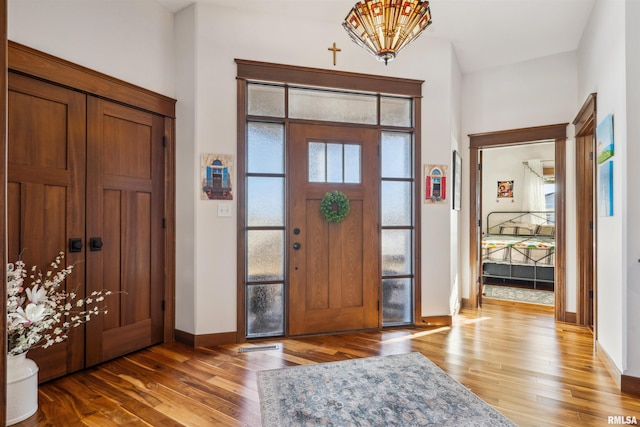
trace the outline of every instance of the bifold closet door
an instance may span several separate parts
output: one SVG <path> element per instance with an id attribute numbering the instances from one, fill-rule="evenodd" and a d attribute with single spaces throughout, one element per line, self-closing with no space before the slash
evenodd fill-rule
<path id="1" fill-rule="evenodd" d="M 88 323 L 86 338 L 87 350 L 86 365 L 90 366 L 163 341 L 164 251 L 163 213 L 164 209 L 164 149 L 163 145 L 164 117 L 89 96 L 88 100 L 86 229 L 87 233 L 87 292 L 106 289 L 118 292 L 107 299 L 108 314 Z"/>
<path id="2" fill-rule="evenodd" d="M 84 94 L 14 73 L 9 73 L 8 86 L 8 184 L 7 188 L 8 240 L 8 262 L 14 262 L 20 258 L 26 262 L 27 266 L 38 265 L 45 275 L 51 262 L 61 250 L 67 252 L 69 239 L 75 238 L 84 240 L 85 226 L 85 184 L 86 98 Z M 84 368 L 84 326 L 70 330 L 68 341 L 43 349 L 29 350 L 29 357 L 34 359 L 39 367 L 39 378 L 41 382 Z M 76 265 L 66 282 L 67 291 L 76 291 L 82 298 L 85 284 L 84 247 L 80 252 L 66 254 L 66 263 Z"/>

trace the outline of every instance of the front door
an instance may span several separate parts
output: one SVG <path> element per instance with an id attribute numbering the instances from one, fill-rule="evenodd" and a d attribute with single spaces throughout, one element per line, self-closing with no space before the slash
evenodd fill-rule
<path id="1" fill-rule="evenodd" d="M 289 335 L 296 335 L 376 328 L 380 326 L 379 305 L 379 187 L 378 132 L 371 129 L 312 125 L 292 124 L 290 128 L 289 147 L 289 184 L 288 271 L 290 280 L 289 303 Z M 323 197 L 330 191 L 341 191 L 350 201 L 350 213 L 340 222 L 329 222 L 322 216 L 320 207 Z"/>

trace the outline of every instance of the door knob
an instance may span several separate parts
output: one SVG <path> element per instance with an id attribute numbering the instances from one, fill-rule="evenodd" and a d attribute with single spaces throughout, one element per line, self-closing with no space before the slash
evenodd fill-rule
<path id="1" fill-rule="evenodd" d="M 299 250 L 301 246 L 301 244 L 297 242 L 293 243 L 293 249 L 295 250 Z"/>
<path id="2" fill-rule="evenodd" d="M 82 243 L 82 239 L 80 238 L 70 238 L 69 241 L 69 251 L 70 253 L 77 252 L 81 252 L 83 244 Z"/>
<path id="3" fill-rule="evenodd" d="M 102 239 L 99 237 L 94 237 L 90 238 L 90 250 L 93 251 L 100 251 L 103 245 Z"/>

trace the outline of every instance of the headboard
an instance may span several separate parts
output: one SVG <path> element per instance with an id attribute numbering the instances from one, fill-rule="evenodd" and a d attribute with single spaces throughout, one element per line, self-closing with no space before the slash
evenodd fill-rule
<path id="1" fill-rule="evenodd" d="M 487 234 L 521 236 L 540 236 L 553 237 L 555 234 L 555 211 L 494 211 L 487 214 Z"/>

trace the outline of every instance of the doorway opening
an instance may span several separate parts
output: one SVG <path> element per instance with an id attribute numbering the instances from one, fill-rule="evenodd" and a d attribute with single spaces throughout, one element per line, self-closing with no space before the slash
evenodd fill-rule
<path id="1" fill-rule="evenodd" d="M 554 304 L 555 234 L 555 141 L 542 141 L 537 143 L 482 149 L 482 182 L 480 198 L 482 217 L 481 267 L 482 297 L 497 303 L 530 303 L 552 308 Z"/>
<path id="2" fill-rule="evenodd" d="M 480 199 L 482 180 L 482 150 L 495 147 L 503 147 L 536 143 L 542 141 L 554 141 L 555 178 L 555 225 L 554 229 L 555 243 L 553 276 L 554 280 L 554 308 L 556 320 L 565 321 L 567 315 L 565 310 L 566 262 L 566 128 L 568 123 L 554 125 L 469 135 L 470 139 L 470 220 L 470 285 L 469 306 L 476 307 L 482 305 L 482 273 L 481 252 L 483 224 L 484 216 Z"/>

